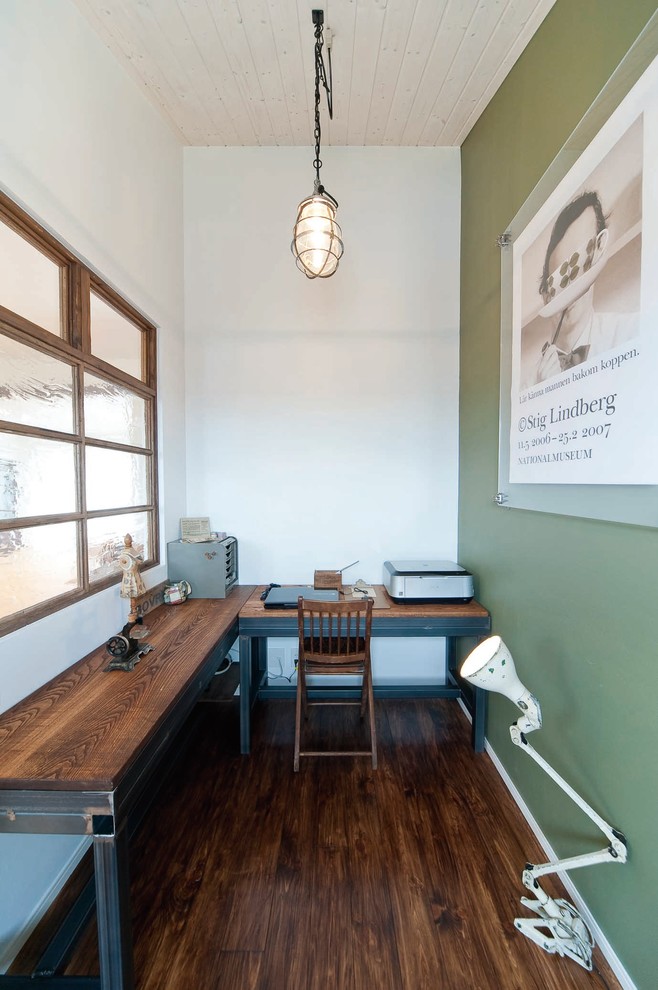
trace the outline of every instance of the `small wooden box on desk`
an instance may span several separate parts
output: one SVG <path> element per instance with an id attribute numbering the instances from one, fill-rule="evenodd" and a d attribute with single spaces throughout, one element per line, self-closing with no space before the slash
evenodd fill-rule
<path id="1" fill-rule="evenodd" d="M 336 590 L 340 591 L 342 587 L 342 572 L 329 570 L 314 570 L 314 589 L 319 590 Z"/>

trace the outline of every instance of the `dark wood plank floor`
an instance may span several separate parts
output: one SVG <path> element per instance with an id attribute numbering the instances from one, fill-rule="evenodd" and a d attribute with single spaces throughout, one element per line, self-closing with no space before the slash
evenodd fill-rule
<path id="1" fill-rule="evenodd" d="M 378 702 L 379 769 L 373 772 L 368 759 L 306 759 L 293 774 L 293 702 L 267 702 L 254 709 L 254 750 L 249 758 L 238 754 L 235 705 L 199 706 L 190 749 L 173 772 L 134 841 L 131 854 L 136 972 L 138 990 L 438 990 L 614 990 L 620 986 L 596 949 L 597 972 L 590 974 L 569 960 L 549 956 L 513 929 L 514 916 L 523 914 L 521 872 L 526 859 L 545 859 L 488 757 L 470 750 L 468 722 L 454 700 Z M 315 729 L 338 739 L 358 709 L 315 709 L 310 716 Z M 93 924 L 70 961 L 69 971 L 81 974 L 98 972 Z M 545 887 L 565 896 L 552 877 Z"/>

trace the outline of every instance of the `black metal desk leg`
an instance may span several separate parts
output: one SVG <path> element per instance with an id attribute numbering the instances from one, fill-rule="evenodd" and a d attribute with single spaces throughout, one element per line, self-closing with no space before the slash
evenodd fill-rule
<path id="1" fill-rule="evenodd" d="M 246 635 L 240 635 L 239 642 L 240 688 L 240 738 L 241 754 L 250 754 L 250 741 L 251 737 L 250 724 L 252 662 L 251 637 Z"/>
<path id="2" fill-rule="evenodd" d="M 472 746 L 475 752 L 483 752 L 485 748 L 485 739 L 487 704 L 487 692 L 474 686 L 469 685 L 460 678 L 457 667 L 456 637 L 448 636 L 446 640 L 446 658 L 448 679 L 461 688 L 461 699 L 471 715 L 471 736 Z M 482 637 L 478 637 L 476 641 L 481 642 Z"/>
<path id="3" fill-rule="evenodd" d="M 263 685 L 267 683 L 268 666 L 267 661 L 267 651 L 268 641 L 267 637 L 252 637 L 251 672 L 252 679 L 251 686 L 251 702 L 252 708 L 259 695 L 260 690 Z"/>
<path id="4" fill-rule="evenodd" d="M 94 831 L 94 852 L 98 938 L 101 984 L 102 990 L 134 990 L 133 960 L 128 861 L 128 842 L 125 821 L 114 833 L 114 819 L 104 817 Z"/>
<path id="5" fill-rule="evenodd" d="M 446 645 L 446 664 L 448 672 L 454 675 L 456 672 L 456 638 L 452 636 L 447 636 L 445 641 Z"/>
<path id="6" fill-rule="evenodd" d="M 485 735 L 487 703 L 487 692 L 480 688 L 474 686 L 473 691 L 472 714 L 472 744 L 474 751 L 480 753 L 484 751 L 485 747 Z"/>

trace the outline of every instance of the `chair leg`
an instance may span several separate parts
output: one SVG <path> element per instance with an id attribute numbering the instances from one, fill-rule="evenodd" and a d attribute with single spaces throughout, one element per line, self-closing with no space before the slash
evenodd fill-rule
<path id="1" fill-rule="evenodd" d="M 370 729 L 372 768 L 377 770 L 377 748 L 374 705 L 374 695 L 372 675 L 372 671 L 370 665 L 368 667 L 368 701 Z"/>
<path id="2" fill-rule="evenodd" d="M 368 672 L 366 667 L 362 678 L 361 689 L 360 717 L 362 721 L 365 715 L 367 702 Z"/>
<path id="3" fill-rule="evenodd" d="M 302 714 L 302 698 L 305 688 L 302 664 L 298 663 L 298 673 L 296 699 L 295 734 L 294 753 L 294 772 L 299 771 L 300 755 L 301 718 Z"/>

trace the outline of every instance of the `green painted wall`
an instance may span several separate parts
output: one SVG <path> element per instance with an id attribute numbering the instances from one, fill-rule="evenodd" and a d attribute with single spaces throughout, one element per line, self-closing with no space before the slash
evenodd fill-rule
<path id="1" fill-rule="evenodd" d="M 537 748 L 603 816 L 626 832 L 631 853 L 627 865 L 597 865 L 570 874 L 613 948 L 640 990 L 656 987 L 656 927 L 658 784 L 656 765 L 658 750 L 658 657 L 655 596 L 658 585 L 658 532 L 651 529 L 496 507 L 499 379 L 500 255 L 496 241 L 658 6 L 647 0 L 559 0 L 462 147 L 462 273 L 460 451 L 460 562 L 477 575 L 477 595 L 492 611 L 494 628 L 509 645 L 524 683 L 542 700 L 545 727 L 532 739 Z M 491 695 L 487 737 L 560 857 L 602 847 L 606 841 L 590 822 L 529 759 L 511 745 L 507 728 L 516 715 L 507 699 Z"/>

